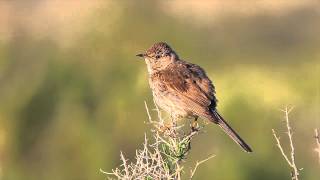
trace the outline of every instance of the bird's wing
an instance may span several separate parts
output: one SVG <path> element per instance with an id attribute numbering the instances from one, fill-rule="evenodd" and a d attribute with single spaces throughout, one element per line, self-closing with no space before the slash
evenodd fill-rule
<path id="1" fill-rule="evenodd" d="M 160 76 L 160 80 L 166 85 L 168 91 L 175 94 L 179 97 L 179 103 L 182 103 L 187 110 L 192 112 L 200 116 L 207 117 L 209 112 L 209 108 L 213 103 L 215 107 L 216 100 L 214 95 L 215 93 L 214 88 L 211 82 L 206 75 L 203 69 L 196 65 L 185 63 L 180 63 L 182 64 L 177 64 L 162 71 Z"/>
<path id="2" fill-rule="evenodd" d="M 211 101 L 211 106 L 213 102 L 214 100 L 214 107 L 216 106 L 217 98 L 216 100 L 215 93 L 215 88 L 212 82 L 207 76 L 204 70 L 199 66 L 194 64 L 189 63 L 185 66 L 190 70 L 194 80 L 195 80 L 195 82 L 199 87 L 206 95 Z"/>

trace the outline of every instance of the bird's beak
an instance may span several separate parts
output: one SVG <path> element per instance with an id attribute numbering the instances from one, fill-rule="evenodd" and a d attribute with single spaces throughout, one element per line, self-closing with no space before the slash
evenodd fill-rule
<path id="1" fill-rule="evenodd" d="M 146 55 L 144 54 L 137 54 L 136 56 L 140 57 L 144 57 Z"/>

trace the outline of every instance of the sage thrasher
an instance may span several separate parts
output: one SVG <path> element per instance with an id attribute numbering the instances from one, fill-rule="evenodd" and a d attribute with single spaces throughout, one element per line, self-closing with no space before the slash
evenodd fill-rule
<path id="1" fill-rule="evenodd" d="M 226 134 L 247 152 L 252 152 L 251 148 L 246 144 L 236 132 L 232 129 L 218 112 L 216 108 L 217 106 L 217 100 L 215 96 L 215 88 L 203 69 L 199 66 L 180 59 L 176 52 L 167 44 L 163 42 L 159 42 L 150 47 L 145 53 L 136 55 L 143 58 L 146 62 L 149 76 L 149 83 L 152 90 L 155 101 L 158 106 L 172 115 L 173 118 L 177 118 L 190 117 L 195 118 L 195 122 L 198 117 L 204 118 L 220 126 Z"/>

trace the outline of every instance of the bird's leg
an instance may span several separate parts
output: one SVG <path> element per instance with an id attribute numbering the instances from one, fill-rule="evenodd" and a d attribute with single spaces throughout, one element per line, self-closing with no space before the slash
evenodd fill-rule
<path id="1" fill-rule="evenodd" d="M 191 149 L 191 139 L 193 135 L 197 132 L 198 132 L 198 125 L 197 121 L 198 117 L 195 117 L 191 123 L 190 124 L 191 130 L 189 139 L 188 148 L 189 149 Z"/>
<path id="2" fill-rule="evenodd" d="M 194 132 L 198 131 L 198 125 L 197 121 L 198 117 L 195 117 L 195 118 L 192 123 L 191 126 L 191 131 Z"/>

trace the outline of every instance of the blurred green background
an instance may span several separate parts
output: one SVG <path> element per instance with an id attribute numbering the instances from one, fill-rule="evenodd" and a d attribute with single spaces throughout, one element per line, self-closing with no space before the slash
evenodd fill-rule
<path id="1" fill-rule="evenodd" d="M 156 1 L 117 1 L 81 0 L 77 1 L 41 0 L 17 1 L 0 1 L 0 179 L 10 180 L 25 179 L 72 180 L 105 179 L 105 175 L 100 173 L 99 168 L 109 171 L 120 164 L 120 150 L 130 159 L 134 158 L 135 150 L 141 146 L 145 132 L 149 132 L 150 126 L 146 125 L 147 116 L 144 106 L 144 100 L 152 107 L 153 103 L 148 83 L 145 63 L 134 56 L 158 41 L 168 42 L 183 59 L 202 66 L 216 85 L 219 109 L 224 116 L 253 148 L 254 154 L 246 154 L 236 145 L 216 126 L 206 126 L 206 133 L 199 136 L 193 141 L 193 147 L 185 166 L 186 174 L 196 161 L 203 159 L 212 154 L 218 155 L 201 166 L 195 175 L 195 179 L 240 180 L 257 179 L 290 179 L 290 170 L 276 146 L 271 131 L 274 127 L 282 137 L 283 144 L 287 142 L 284 132 L 283 113 L 279 110 L 289 103 L 295 107 L 290 117 L 294 131 L 294 139 L 298 166 L 304 168 L 301 174 L 301 179 L 318 180 L 320 175 L 312 129 L 320 127 L 320 3 L 316 0 L 301 1 L 297 0 L 280 1 L 272 0 L 253 1 L 249 0 L 205 1 L 160 0 Z"/>

